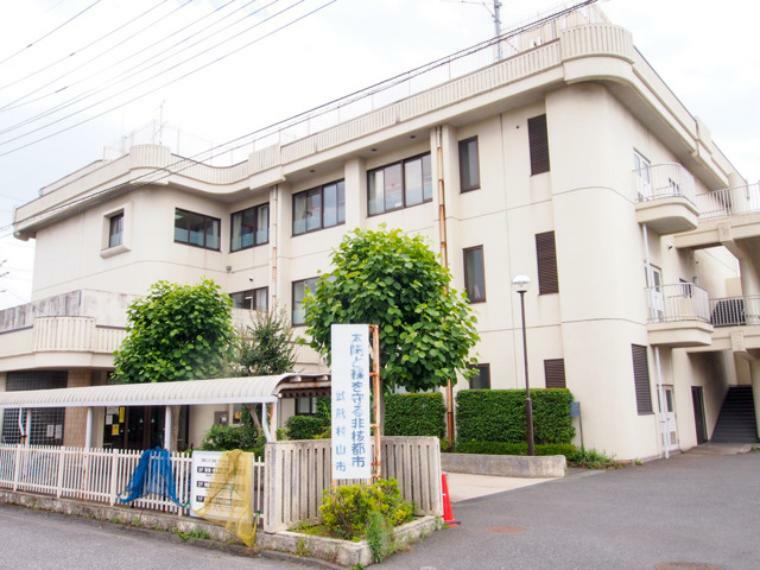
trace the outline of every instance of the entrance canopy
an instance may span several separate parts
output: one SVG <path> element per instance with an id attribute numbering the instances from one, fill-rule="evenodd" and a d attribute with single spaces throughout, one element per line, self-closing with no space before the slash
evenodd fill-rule
<path id="1" fill-rule="evenodd" d="M 291 373 L 271 376 L 244 377 L 133 384 L 124 384 L 56 389 L 0 392 L 0 408 L 58 408 L 81 407 L 150 406 L 225 404 L 260 404 L 273 403 L 290 392 L 302 392 L 306 390 L 329 388 L 329 376 L 324 374 L 299 374 Z"/>

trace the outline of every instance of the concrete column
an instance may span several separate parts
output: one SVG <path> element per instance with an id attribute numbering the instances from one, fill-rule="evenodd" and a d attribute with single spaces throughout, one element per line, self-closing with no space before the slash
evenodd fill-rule
<path id="1" fill-rule="evenodd" d="M 84 446 L 85 449 L 89 449 L 92 447 L 93 417 L 93 407 L 88 407 L 86 411 L 85 439 Z"/>
<path id="2" fill-rule="evenodd" d="M 750 362 L 751 369 L 752 385 L 756 422 L 756 427 L 759 438 L 760 436 L 760 359 L 755 359 Z"/>
<path id="3" fill-rule="evenodd" d="M 276 243 L 276 252 L 272 250 L 272 255 L 277 256 L 272 260 L 273 270 L 273 280 L 270 286 L 270 294 L 273 306 L 286 307 L 290 305 L 290 273 L 289 268 L 290 244 L 292 228 L 292 202 L 289 185 L 285 182 L 277 185 L 275 192 L 277 196 L 277 222 L 275 227 L 270 228 L 270 232 Z"/>
<path id="4" fill-rule="evenodd" d="M 275 185 L 270 190 L 269 208 L 270 224 L 269 232 L 270 250 L 270 260 L 269 297 L 268 301 L 271 308 L 277 305 L 277 292 L 279 277 L 279 270 L 278 247 L 280 235 L 279 230 L 281 222 L 280 207 L 280 194 L 279 185 Z"/>
<path id="5" fill-rule="evenodd" d="M 366 224 L 367 212 L 367 173 L 364 159 L 360 158 L 354 158 L 347 161 L 344 168 L 345 188 L 345 205 L 346 227 L 346 231 L 356 228 L 364 228 Z"/>
<path id="6" fill-rule="evenodd" d="M 172 430 L 172 406 L 166 406 L 165 409 L 164 436 L 164 448 L 169 451 L 173 451 Z"/>
<path id="7" fill-rule="evenodd" d="M 729 173 L 728 177 L 729 191 L 731 195 L 731 208 L 733 214 L 742 214 L 749 211 L 749 196 L 747 191 L 746 180 L 737 173 Z"/>
<path id="8" fill-rule="evenodd" d="M 739 258 L 740 275 L 742 290 L 742 295 L 744 298 L 744 310 L 747 321 L 747 324 L 760 324 L 760 301 L 757 300 L 760 295 L 760 276 L 758 276 L 757 266 L 753 262 L 752 256 L 746 255 Z"/>
<path id="9" fill-rule="evenodd" d="M 270 433 L 271 441 L 277 441 L 277 431 L 278 425 L 277 410 L 280 402 L 278 401 L 271 404 L 270 425 Z"/>

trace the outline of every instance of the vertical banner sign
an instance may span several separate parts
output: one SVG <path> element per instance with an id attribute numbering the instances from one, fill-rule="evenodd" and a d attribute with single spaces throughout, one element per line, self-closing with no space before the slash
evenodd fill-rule
<path id="1" fill-rule="evenodd" d="M 370 479 L 372 459 L 370 431 L 370 385 L 369 362 L 369 325 L 331 325 L 331 406 L 332 428 L 332 480 L 355 479 Z"/>

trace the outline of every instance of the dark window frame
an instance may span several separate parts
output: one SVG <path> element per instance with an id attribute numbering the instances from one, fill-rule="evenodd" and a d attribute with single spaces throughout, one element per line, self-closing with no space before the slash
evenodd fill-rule
<path id="1" fill-rule="evenodd" d="M 195 212 L 181 208 L 175 207 L 175 219 L 173 227 L 175 231 L 174 238 L 174 243 L 194 247 L 211 251 L 221 252 L 221 242 L 222 222 L 221 218 L 217 218 L 208 215 Z M 203 218 L 205 222 L 212 221 L 218 222 L 219 226 L 219 231 L 217 235 L 217 239 L 219 243 L 219 246 L 215 248 L 196 244 L 186 241 L 176 240 L 176 216 L 177 212 L 181 212 Z M 206 243 L 207 234 L 204 230 L 203 237 L 204 235 L 204 244 Z"/>
<path id="2" fill-rule="evenodd" d="M 481 185 L 479 161 L 479 141 L 477 135 L 458 141 L 459 172 L 460 184 L 460 193 L 465 193 L 481 189 Z M 475 142 L 475 150 L 476 158 L 475 162 L 476 166 L 476 180 L 474 184 L 465 184 L 464 176 L 464 172 L 462 168 L 464 150 L 471 142 Z"/>
<path id="3" fill-rule="evenodd" d="M 249 309 L 250 308 L 244 307 L 235 307 L 234 305 L 232 307 L 247 310 L 254 310 L 256 311 L 261 310 L 256 305 L 256 292 L 263 290 L 267 291 L 266 292 L 267 304 L 267 308 L 263 310 L 268 310 L 269 294 L 269 286 L 261 287 L 239 291 L 234 292 L 229 294 L 230 296 L 244 294 L 250 292 L 253 303 L 253 307 Z"/>
<path id="4" fill-rule="evenodd" d="M 305 326 L 305 321 L 300 323 L 295 323 L 295 289 L 297 284 L 303 283 L 314 280 L 315 282 L 320 276 L 315 276 L 313 277 L 296 280 L 291 281 L 291 325 L 294 327 Z"/>
<path id="5" fill-rule="evenodd" d="M 292 194 L 291 201 L 291 237 L 295 237 L 340 226 L 345 224 L 345 179 L 343 178 L 329 182 L 304 190 Z M 320 216 L 319 214 L 320 223 L 319 227 L 312 229 L 304 229 L 304 231 L 296 233 L 295 228 L 296 218 L 295 213 L 296 201 L 296 197 L 302 195 L 307 195 L 308 200 L 308 194 L 318 190 L 320 194 Z M 328 226 L 324 225 L 324 213 L 325 209 L 324 192 L 325 187 L 336 184 L 336 219 L 336 223 Z M 337 209 L 337 186 L 342 183 L 343 185 L 344 201 L 343 218 L 341 222 Z"/>
<path id="6" fill-rule="evenodd" d="M 433 183 L 432 172 L 432 154 L 428 151 L 409 157 L 373 168 L 367 171 L 367 188 L 366 192 L 367 206 L 367 217 L 373 217 L 433 202 L 433 191 L 431 191 L 431 197 L 425 200 L 424 189 L 424 182 L 422 190 L 422 201 L 415 204 L 407 205 L 406 171 L 405 164 L 420 159 L 426 156 L 430 156 L 431 164 L 431 187 Z M 383 202 L 383 212 L 370 213 L 370 181 L 374 173 L 397 165 L 401 165 L 402 201 L 402 206 L 386 210 Z"/>
<path id="7" fill-rule="evenodd" d="M 640 345 L 632 343 L 631 348 L 633 370 L 634 382 L 634 394 L 636 403 L 637 415 L 651 415 L 655 413 L 652 400 L 651 385 L 651 380 L 649 374 L 648 347 L 644 345 Z M 637 355 L 643 355 L 644 363 L 644 373 L 645 377 L 639 377 L 637 374 Z"/>
<path id="8" fill-rule="evenodd" d="M 464 272 L 465 290 L 470 304 L 484 303 L 487 302 L 486 287 L 486 272 L 485 263 L 484 246 L 482 245 L 468 247 L 463 249 L 463 266 Z M 470 290 L 471 277 L 467 269 L 467 264 L 466 257 L 468 253 L 479 249 L 481 253 L 483 271 L 482 278 L 482 287 L 483 291 L 482 296 L 476 299 L 471 298 L 469 290 Z"/>
<path id="9" fill-rule="evenodd" d="M 234 212 L 230 214 L 230 242 L 229 250 L 231 253 L 253 248 L 261 245 L 265 245 L 269 243 L 269 232 L 271 217 L 271 210 L 269 206 L 269 202 L 265 202 Z M 234 217 L 238 215 L 242 216 L 249 211 L 254 211 L 254 218 L 253 245 L 243 246 L 237 248 L 233 248 L 234 226 Z M 267 209 L 267 240 L 262 242 L 258 242 L 255 240 L 259 230 L 258 221 L 258 211 L 266 206 Z"/>
<path id="10" fill-rule="evenodd" d="M 554 358 L 552 359 L 544 359 L 544 368 L 545 388 L 566 388 L 567 386 L 566 372 L 564 358 Z M 554 385 L 556 382 L 552 382 L 550 387 L 550 378 L 559 373 L 561 367 L 561 385 Z M 556 370 L 552 368 L 556 366 Z"/>
<path id="11" fill-rule="evenodd" d="M 535 234 L 535 241 L 538 283 L 539 285 L 539 295 L 558 294 L 560 290 L 559 284 L 558 267 L 556 244 L 556 235 L 553 229 L 552 231 L 542 232 Z M 544 243 L 544 237 L 551 235 L 553 254 L 548 258 L 548 252 L 539 245 Z M 542 279 L 541 277 L 544 272 L 542 270 L 544 263 L 551 263 L 552 267 L 546 268 L 551 274 L 551 280 L 547 281 L 547 278 Z"/>
<path id="12" fill-rule="evenodd" d="M 491 375 L 490 368 L 490 363 L 479 363 L 471 367 L 478 370 L 478 376 L 480 376 L 480 371 L 484 370 L 487 372 L 488 388 L 472 388 L 472 382 L 475 378 L 471 378 L 469 382 L 470 386 L 470 389 L 492 389 Z"/>
<path id="13" fill-rule="evenodd" d="M 316 396 L 297 396 L 295 399 L 294 411 L 294 415 L 301 416 L 316 416 L 318 413 L 318 405 Z M 299 411 L 299 402 L 305 399 L 308 399 L 309 405 L 309 411 L 305 412 Z"/>
<path id="14" fill-rule="evenodd" d="M 548 123 L 546 113 L 529 118 L 527 121 L 528 127 L 529 149 L 529 154 L 531 169 L 531 176 L 551 171 L 551 166 L 548 135 Z M 542 152 L 542 154 L 534 153 L 534 149 Z"/>
<path id="15" fill-rule="evenodd" d="M 125 218 L 124 211 L 122 210 L 107 216 L 109 225 L 108 230 L 108 237 L 107 248 L 117 247 L 123 245 L 124 241 L 124 222 Z M 120 231 L 118 232 L 119 238 L 119 243 L 111 243 L 114 236 L 114 221 L 120 220 Z"/>

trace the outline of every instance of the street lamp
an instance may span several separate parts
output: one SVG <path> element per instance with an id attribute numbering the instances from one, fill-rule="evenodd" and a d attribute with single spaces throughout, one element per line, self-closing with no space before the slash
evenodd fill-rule
<path id="1" fill-rule="evenodd" d="M 525 275 L 518 275 L 513 278 L 512 284 L 515 290 L 520 296 L 522 325 L 523 347 L 526 400 L 525 404 L 526 416 L 526 426 L 528 449 L 528 455 L 531 456 L 535 455 L 534 444 L 533 416 L 532 401 L 530 394 L 527 348 L 527 343 L 524 296 L 528 289 L 530 282 L 530 278 Z"/>

